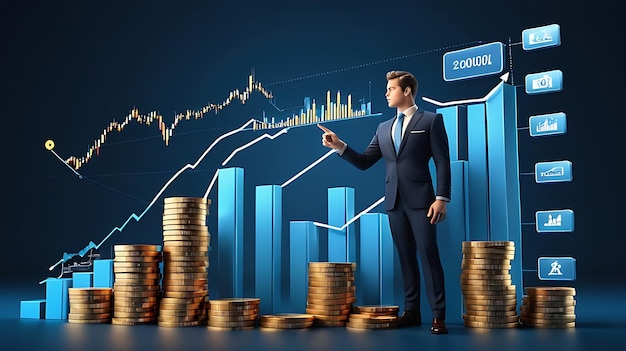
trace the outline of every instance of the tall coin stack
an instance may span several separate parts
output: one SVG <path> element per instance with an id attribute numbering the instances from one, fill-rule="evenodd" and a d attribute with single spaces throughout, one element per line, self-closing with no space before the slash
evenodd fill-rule
<path id="1" fill-rule="evenodd" d="M 163 253 L 163 296 L 160 303 L 158 325 L 164 327 L 176 327 L 195 326 L 204 324 L 207 318 L 206 311 L 208 300 L 208 286 L 207 269 L 209 264 L 208 255 L 210 236 L 206 221 L 209 211 L 210 200 L 204 198 L 186 197 L 169 197 L 164 199 L 163 226 L 163 236 L 164 240 Z"/>
<path id="2" fill-rule="evenodd" d="M 214 299 L 210 301 L 210 307 L 208 310 L 208 319 L 207 324 L 209 328 L 224 330 L 241 330 L 254 329 L 258 318 L 260 303 L 260 298 L 224 298 L 220 299 Z"/>
<path id="3" fill-rule="evenodd" d="M 354 284 L 354 272 L 356 269 L 356 263 L 344 262 L 309 262 L 308 267 L 308 288 L 306 313 L 315 315 L 314 326 L 325 326 L 329 327 L 342 326 L 346 326 L 347 320 L 352 308 L 352 304 L 356 299 L 355 295 L 356 287 Z"/>
<path id="4" fill-rule="evenodd" d="M 69 300 L 69 308 L 68 323 L 92 324 L 101 323 L 110 323 L 112 316 L 112 288 L 68 288 Z"/>
<path id="5" fill-rule="evenodd" d="M 519 324 L 519 318 L 517 314 L 516 286 L 512 284 L 510 272 L 511 266 L 510 262 L 514 257 L 515 247 L 512 241 L 470 241 L 462 243 L 462 271 L 460 281 L 465 306 L 464 323 L 465 327 L 486 328 L 516 328 Z"/>
<path id="6" fill-rule="evenodd" d="M 575 327 L 575 309 L 576 301 L 574 297 L 576 293 L 575 288 L 571 287 L 526 287 L 526 295 L 523 296 L 523 300 L 521 306 L 520 321 L 522 326 L 538 328 L 571 328 Z"/>
<path id="7" fill-rule="evenodd" d="M 346 326 L 349 328 L 366 330 L 371 329 L 387 329 L 397 327 L 399 306 L 375 305 L 362 305 L 360 306 L 354 306 L 354 311 L 350 315 Z"/>
<path id="8" fill-rule="evenodd" d="M 160 292 L 160 280 L 161 276 L 159 266 L 161 259 L 160 245 L 114 245 L 114 260 L 113 313 L 112 324 L 125 325 L 152 324 L 157 321 L 158 311 L 158 300 Z"/>

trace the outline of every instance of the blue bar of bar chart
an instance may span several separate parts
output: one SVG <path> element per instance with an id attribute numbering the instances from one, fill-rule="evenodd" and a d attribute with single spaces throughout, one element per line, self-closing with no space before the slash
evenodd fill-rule
<path id="1" fill-rule="evenodd" d="M 113 288 L 114 279 L 113 270 L 113 259 L 98 259 L 93 261 L 93 287 L 102 288 Z"/>
<path id="2" fill-rule="evenodd" d="M 266 314 L 284 312 L 281 307 L 282 296 L 281 292 L 282 240 L 282 187 L 275 185 L 256 186 L 255 223 L 255 296 L 261 299 L 260 306 L 260 314 Z"/>
<path id="3" fill-rule="evenodd" d="M 290 260 L 289 265 L 290 269 L 289 274 L 290 280 L 289 287 L 289 310 L 298 313 L 304 313 L 306 309 L 308 286 L 308 262 L 318 262 L 320 254 L 319 243 L 319 229 L 312 221 L 290 221 L 290 248 L 289 252 Z"/>
<path id="4" fill-rule="evenodd" d="M 328 224 L 337 227 L 341 227 L 354 217 L 354 189 L 347 187 L 328 188 Z M 352 224 L 340 231 L 332 229 L 328 229 L 328 262 L 356 262 L 356 239 L 355 235 L 354 224 Z"/>
<path id="5" fill-rule="evenodd" d="M 46 299 L 38 299 L 36 300 L 30 300 L 20 301 L 20 318 L 29 319 L 45 319 L 45 315 Z"/>
<path id="6" fill-rule="evenodd" d="M 76 288 L 88 288 L 93 286 L 93 273 L 91 272 L 74 272 L 72 275 L 73 283 L 73 287 Z"/>
<path id="7" fill-rule="evenodd" d="M 69 290 L 72 286 L 72 278 L 48 278 L 45 280 L 46 288 L 46 293 L 45 316 L 46 319 L 59 319 L 57 320 L 67 319 L 69 311 Z"/>
<path id="8" fill-rule="evenodd" d="M 522 274 L 521 211 L 520 197 L 518 147 L 517 114 L 517 106 L 515 87 L 510 85 L 502 84 L 486 102 L 487 134 L 489 193 L 489 210 L 490 240 L 499 241 L 512 241 L 515 245 L 515 255 L 511 263 L 511 272 L 512 284 L 517 286 L 517 297 L 520 302 L 523 294 Z"/>
<path id="9" fill-rule="evenodd" d="M 357 271 L 359 282 L 357 290 L 357 305 L 402 305 L 404 297 L 399 261 L 390 230 L 388 215 L 379 213 L 368 213 L 361 216 L 360 221 L 360 259 L 357 265 Z"/>
<path id="10" fill-rule="evenodd" d="M 485 108 L 485 104 L 476 104 L 467 106 L 468 144 L 468 188 L 469 196 L 468 200 L 469 222 L 469 238 L 472 240 L 489 240 L 489 210 L 488 195 L 489 191 L 487 173 L 488 168 Z"/>
<path id="11" fill-rule="evenodd" d="M 220 297 L 243 297 L 243 273 L 244 257 L 243 253 L 244 243 L 244 169 L 236 167 L 218 170 L 218 203 L 217 263 L 217 267 L 211 271 L 212 280 L 217 282 L 218 286 L 216 295 Z"/>

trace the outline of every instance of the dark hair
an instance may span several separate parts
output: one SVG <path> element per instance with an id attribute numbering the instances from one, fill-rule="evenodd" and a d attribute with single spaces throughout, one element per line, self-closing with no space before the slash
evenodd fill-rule
<path id="1" fill-rule="evenodd" d="M 411 93 L 413 98 L 415 98 L 417 92 L 418 84 L 417 80 L 414 75 L 408 72 L 404 71 L 391 71 L 386 73 L 386 78 L 389 82 L 389 80 L 398 78 L 398 83 L 403 92 L 407 87 L 411 87 Z"/>

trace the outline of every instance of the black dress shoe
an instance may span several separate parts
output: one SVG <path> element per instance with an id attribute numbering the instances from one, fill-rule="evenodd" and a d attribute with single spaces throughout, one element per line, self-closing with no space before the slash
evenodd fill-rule
<path id="1" fill-rule="evenodd" d="M 420 326 L 421 324 L 421 316 L 419 313 L 405 310 L 402 315 L 398 318 L 398 325 L 399 327 Z"/>
<path id="2" fill-rule="evenodd" d="M 433 321 L 431 329 L 431 333 L 434 334 L 448 334 L 448 330 L 445 323 L 443 319 L 439 318 L 434 318 Z"/>

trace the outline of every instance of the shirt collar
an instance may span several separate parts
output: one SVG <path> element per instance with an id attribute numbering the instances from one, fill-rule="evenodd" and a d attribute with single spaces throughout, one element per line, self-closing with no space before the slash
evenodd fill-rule
<path id="1" fill-rule="evenodd" d="M 401 111 L 405 116 L 406 117 L 412 117 L 415 112 L 416 112 L 418 107 L 415 104 L 403 111 Z"/>

